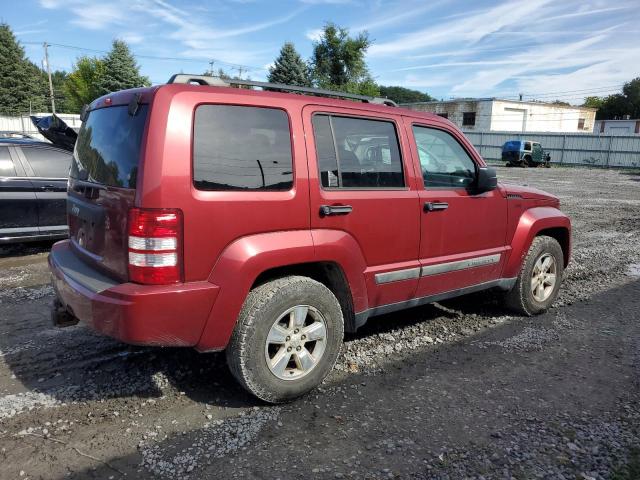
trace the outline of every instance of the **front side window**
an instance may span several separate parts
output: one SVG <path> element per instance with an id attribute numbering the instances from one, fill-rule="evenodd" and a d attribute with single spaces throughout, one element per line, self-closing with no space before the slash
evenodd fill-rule
<path id="1" fill-rule="evenodd" d="M 292 189 L 293 183 L 293 167 L 289 121 L 286 112 L 278 109 L 229 105 L 202 105 L 196 108 L 195 116 L 193 161 L 194 169 L 194 186 L 200 190 L 256 190 L 279 191 Z"/>
<path id="2" fill-rule="evenodd" d="M 524 146 L 524 150 L 527 151 L 531 151 L 532 145 L 531 147 L 531 142 L 525 142 Z"/>
<path id="3" fill-rule="evenodd" d="M 22 151 L 32 168 L 37 177 L 56 178 L 67 178 L 69 175 L 69 171 L 72 161 L 72 154 L 65 151 L 46 148 L 30 148 L 22 147 Z"/>
<path id="4" fill-rule="evenodd" d="M 318 114 L 312 118 L 321 183 L 324 188 L 401 188 L 405 186 L 397 133 L 393 122 L 358 118 Z"/>
<path id="5" fill-rule="evenodd" d="M 442 130 L 413 125 L 413 132 L 419 156 L 425 188 L 434 187 L 465 188 L 471 185 L 475 178 L 475 164 L 469 155 L 453 136 Z"/>

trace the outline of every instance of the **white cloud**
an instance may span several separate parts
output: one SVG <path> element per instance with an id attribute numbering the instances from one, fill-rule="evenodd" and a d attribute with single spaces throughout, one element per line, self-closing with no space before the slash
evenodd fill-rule
<path id="1" fill-rule="evenodd" d="M 139 44 L 143 42 L 145 37 L 143 35 L 133 32 L 128 32 L 120 35 L 119 38 L 129 44 Z"/>
<path id="2" fill-rule="evenodd" d="M 369 50 L 370 56 L 389 56 L 404 52 L 414 51 L 419 49 L 452 43 L 454 40 L 461 43 L 466 42 L 476 42 L 492 33 L 511 26 L 521 26 L 523 21 L 530 23 L 530 16 L 552 0 L 518 0 L 496 6 L 478 13 L 439 24 L 433 27 L 404 35 L 396 40 L 375 44 Z"/>
<path id="3" fill-rule="evenodd" d="M 448 2 L 448 0 L 441 0 L 423 4 L 422 6 L 404 5 L 403 11 L 393 14 L 389 14 L 385 10 L 383 15 L 376 19 L 372 19 L 364 23 L 351 26 L 348 30 L 357 32 L 365 30 L 369 31 L 391 26 L 413 18 L 413 19 L 427 12 L 437 8 Z"/>
<path id="4" fill-rule="evenodd" d="M 323 32 L 323 28 L 317 28 L 315 29 L 309 30 L 305 33 L 305 37 L 310 40 L 316 42 L 320 40 Z"/>

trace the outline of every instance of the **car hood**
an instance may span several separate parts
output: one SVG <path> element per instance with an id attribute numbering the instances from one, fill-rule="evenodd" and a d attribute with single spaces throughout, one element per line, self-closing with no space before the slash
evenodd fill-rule
<path id="1" fill-rule="evenodd" d="M 66 123 L 54 114 L 44 117 L 30 116 L 31 120 L 41 134 L 54 145 L 69 151 L 73 151 L 77 136 L 77 132 L 66 124 Z"/>
<path id="2" fill-rule="evenodd" d="M 530 200 L 539 200 L 548 201 L 551 203 L 559 203 L 558 197 L 539 189 L 533 187 L 509 184 L 501 184 L 501 186 L 508 197 L 520 198 Z"/>

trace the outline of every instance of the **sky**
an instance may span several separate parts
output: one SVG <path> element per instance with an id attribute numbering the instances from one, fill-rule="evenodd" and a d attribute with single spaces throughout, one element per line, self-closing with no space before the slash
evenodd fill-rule
<path id="1" fill-rule="evenodd" d="M 51 68 L 69 70 L 79 55 L 103 55 L 115 37 L 128 42 L 144 74 L 155 84 L 165 82 L 174 73 L 203 73 L 214 60 L 214 67 L 257 80 L 264 80 L 284 41 L 293 42 L 303 58 L 308 59 L 322 26 L 329 20 L 348 29 L 353 34 L 366 30 L 373 42 L 366 55 L 370 71 L 376 82 L 385 85 L 398 85 L 423 91 L 437 98 L 474 97 L 524 98 L 551 101 L 558 99 L 579 105 L 589 95 L 605 96 L 620 91 L 623 83 L 640 75 L 640 0 L 534 0 L 488 1 L 278 0 L 270 1 L 248 0 L 21 0 L 0 0 L 9 7 L 0 9 L 0 20 L 10 25 L 31 60 L 42 66 L 44 41 L 50 43 L 49 53 Z"/>

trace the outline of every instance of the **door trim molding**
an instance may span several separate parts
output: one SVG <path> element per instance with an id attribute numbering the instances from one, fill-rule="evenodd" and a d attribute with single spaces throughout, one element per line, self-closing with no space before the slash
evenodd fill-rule
<path id="1" fill-rule="evenodd" d="M 375 281 L 378 285 L 392 282 L 412 279 L 416 279 L 420 277 L 420 267 L 413 267 L 411 268 L 375 274 Z"/>
<path id="2" fill-rule="evenodd" d="M 421 270 L 421 276 L 427 276 L 450 272 L 460 270 L 485 266 L 499 263 L 501 258 L 501 253 L 486 255 L 463 260 L 449 262 L 439 263 L 433 265 L 423 266 Z"/>

